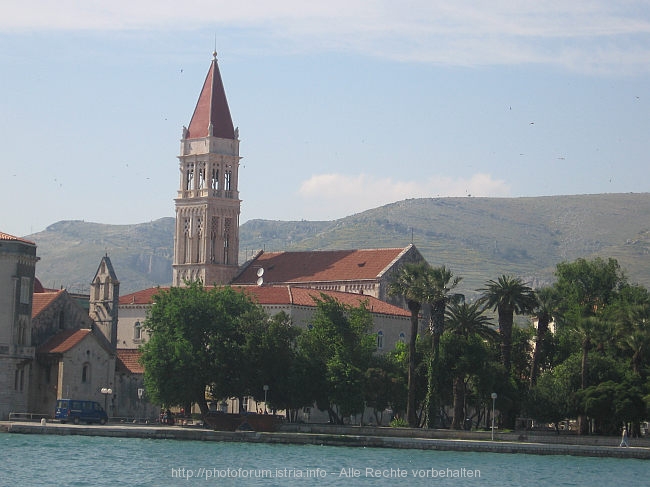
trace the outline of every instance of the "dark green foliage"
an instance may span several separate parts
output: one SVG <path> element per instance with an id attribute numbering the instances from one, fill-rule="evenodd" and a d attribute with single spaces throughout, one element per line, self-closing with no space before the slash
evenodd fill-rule
<path id="1" fill-rule="evenodd" d="M 427 296 L 427 279 L 430 268 L 426 262 L 418 263 L 405 263 L 390 280 L 388 290 L 389 295 L 403 297 L 411 314 L 411 322 L 409 340 L 409 353 L 408 384 L 406 418 L 411 427 L 416 427 L 418 423 L 416 408 L 416 391 L 415 376 L 416 370 L 416 345 L 419 323 L 419 314 L 423 303 Z"/>
<path id="2" fill-rule="evenodd" d="M 265 383 L 278 388 L 278 403 L 283 388 L 273 377 L 274 367 L 281 367 L 291 362 L 291 349 L 295 334 L 281 318 L 270 320 L 262 308 L 245 295 L 230 288 L 206 288 L 199 282 L 191 282 L 185 287 L 174 287 L 157 293 L 144 326 L 151 334 L 151 338 L 142 348 L 141 362 L 145 369 L 145 384 L 149 397 L 155 402 L 169 406 L 198 403 L 203 414 L 207 413 L 206 392 L 216 399 L 253 395 L 259 398 Z"/>
<path id="3" fill-rule="evenodd" d="M 327 411 L 335 422 L 342 423 L 344 417 L 363 412 L 364 406 L 365 375 L 375 348 L 374 337 L 369 334 L 372 324 L 372 317 L 366 306 L 353 307 L 347 306 L 322 293 L 321 299 L 317 300 L 317 308 L 309 329 L 300 336 L 299 343 L 300 351 L 305 368 L 310 371 L 308 387 L 319 408 Z"/>
<path id="4" fill-rule="evenodd" d="M 488 280 L 484 288 L 477 290 L 482 293 L 481 301 L 486 307 L 497 311 L 499 331 L 501 339 L 501 358 L 505 369 L 510 371 L 511 365 L 511 355 L 514 315 L 527 314 L 533 311 L 537 303 L 533 290 L 519 278 L 507 275 L 502 275 L 496 281 Z"/>

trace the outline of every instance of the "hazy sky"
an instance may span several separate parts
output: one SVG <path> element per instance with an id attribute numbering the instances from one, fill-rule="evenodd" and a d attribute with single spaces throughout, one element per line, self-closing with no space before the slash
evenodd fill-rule
<path id="1" fill-rule="evenodd" d="M 40 231 L 53 222 L 73 219 L 116 224 L 138 223 L 174 215 L 174 199 L 179 184 L 178 159 L 182 126 L 189 124 L 215 46 L 233 120 L 240 130 L 242 223 L 250 219 L 331 220 L 406 198 L 448 196 L 521 196 L 648 191 L 650 187 L 650 5 L 649 1 L 500 1 L 484 2 L 421 0 L 307 2 L 303 1 L 133 0 L 92 1 L 4 0 L 0 9 L 0 231 L 19 236 Z"/>

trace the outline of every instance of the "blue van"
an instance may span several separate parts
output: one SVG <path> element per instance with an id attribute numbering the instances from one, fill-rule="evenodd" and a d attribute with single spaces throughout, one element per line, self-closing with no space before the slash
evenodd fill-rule
<path id="1" fill-rule="evenodd" d="M 61 423 L 65 423 L 71 420 L 74 424 L 78 424 L 83 421 L 89 424 L 96 422 L 103 425 L 109 420 L 106 413 L 100 404 L 94 401 L 63 399 L 58 399 L 56 405 L 55 416 Z"/>

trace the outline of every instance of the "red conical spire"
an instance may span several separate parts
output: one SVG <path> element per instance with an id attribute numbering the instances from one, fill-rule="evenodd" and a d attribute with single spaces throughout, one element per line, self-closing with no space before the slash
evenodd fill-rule
<path id="1" fill-rule="evenodd" d="M 219 138 L 232 139 L 236 139 L 234 128 L 217 62 L 217 53 L 213 52 L 213 59 L 186 134 L 186 139 L 194 139 L 206 137 L 211 135 Z"/>

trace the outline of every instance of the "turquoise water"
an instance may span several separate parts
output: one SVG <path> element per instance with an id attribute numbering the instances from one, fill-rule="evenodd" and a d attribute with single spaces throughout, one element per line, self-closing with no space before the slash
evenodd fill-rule
<path id="1" fill-rule="evenodd" d="M 537 487 L 556 486 L 650 486 L 650 463 L 644 460 L 510 454 L 470 453 L 343 447 L 258 444 L 44 435 L 0 434 L 0 485 L 13 487 L 45 485 L 70 486 L 194 486 L 198 485 L 241 486 L 339 486 L 354 485 L 417 486 L 421 485 L 503 487 L 528 485 Z"/>

